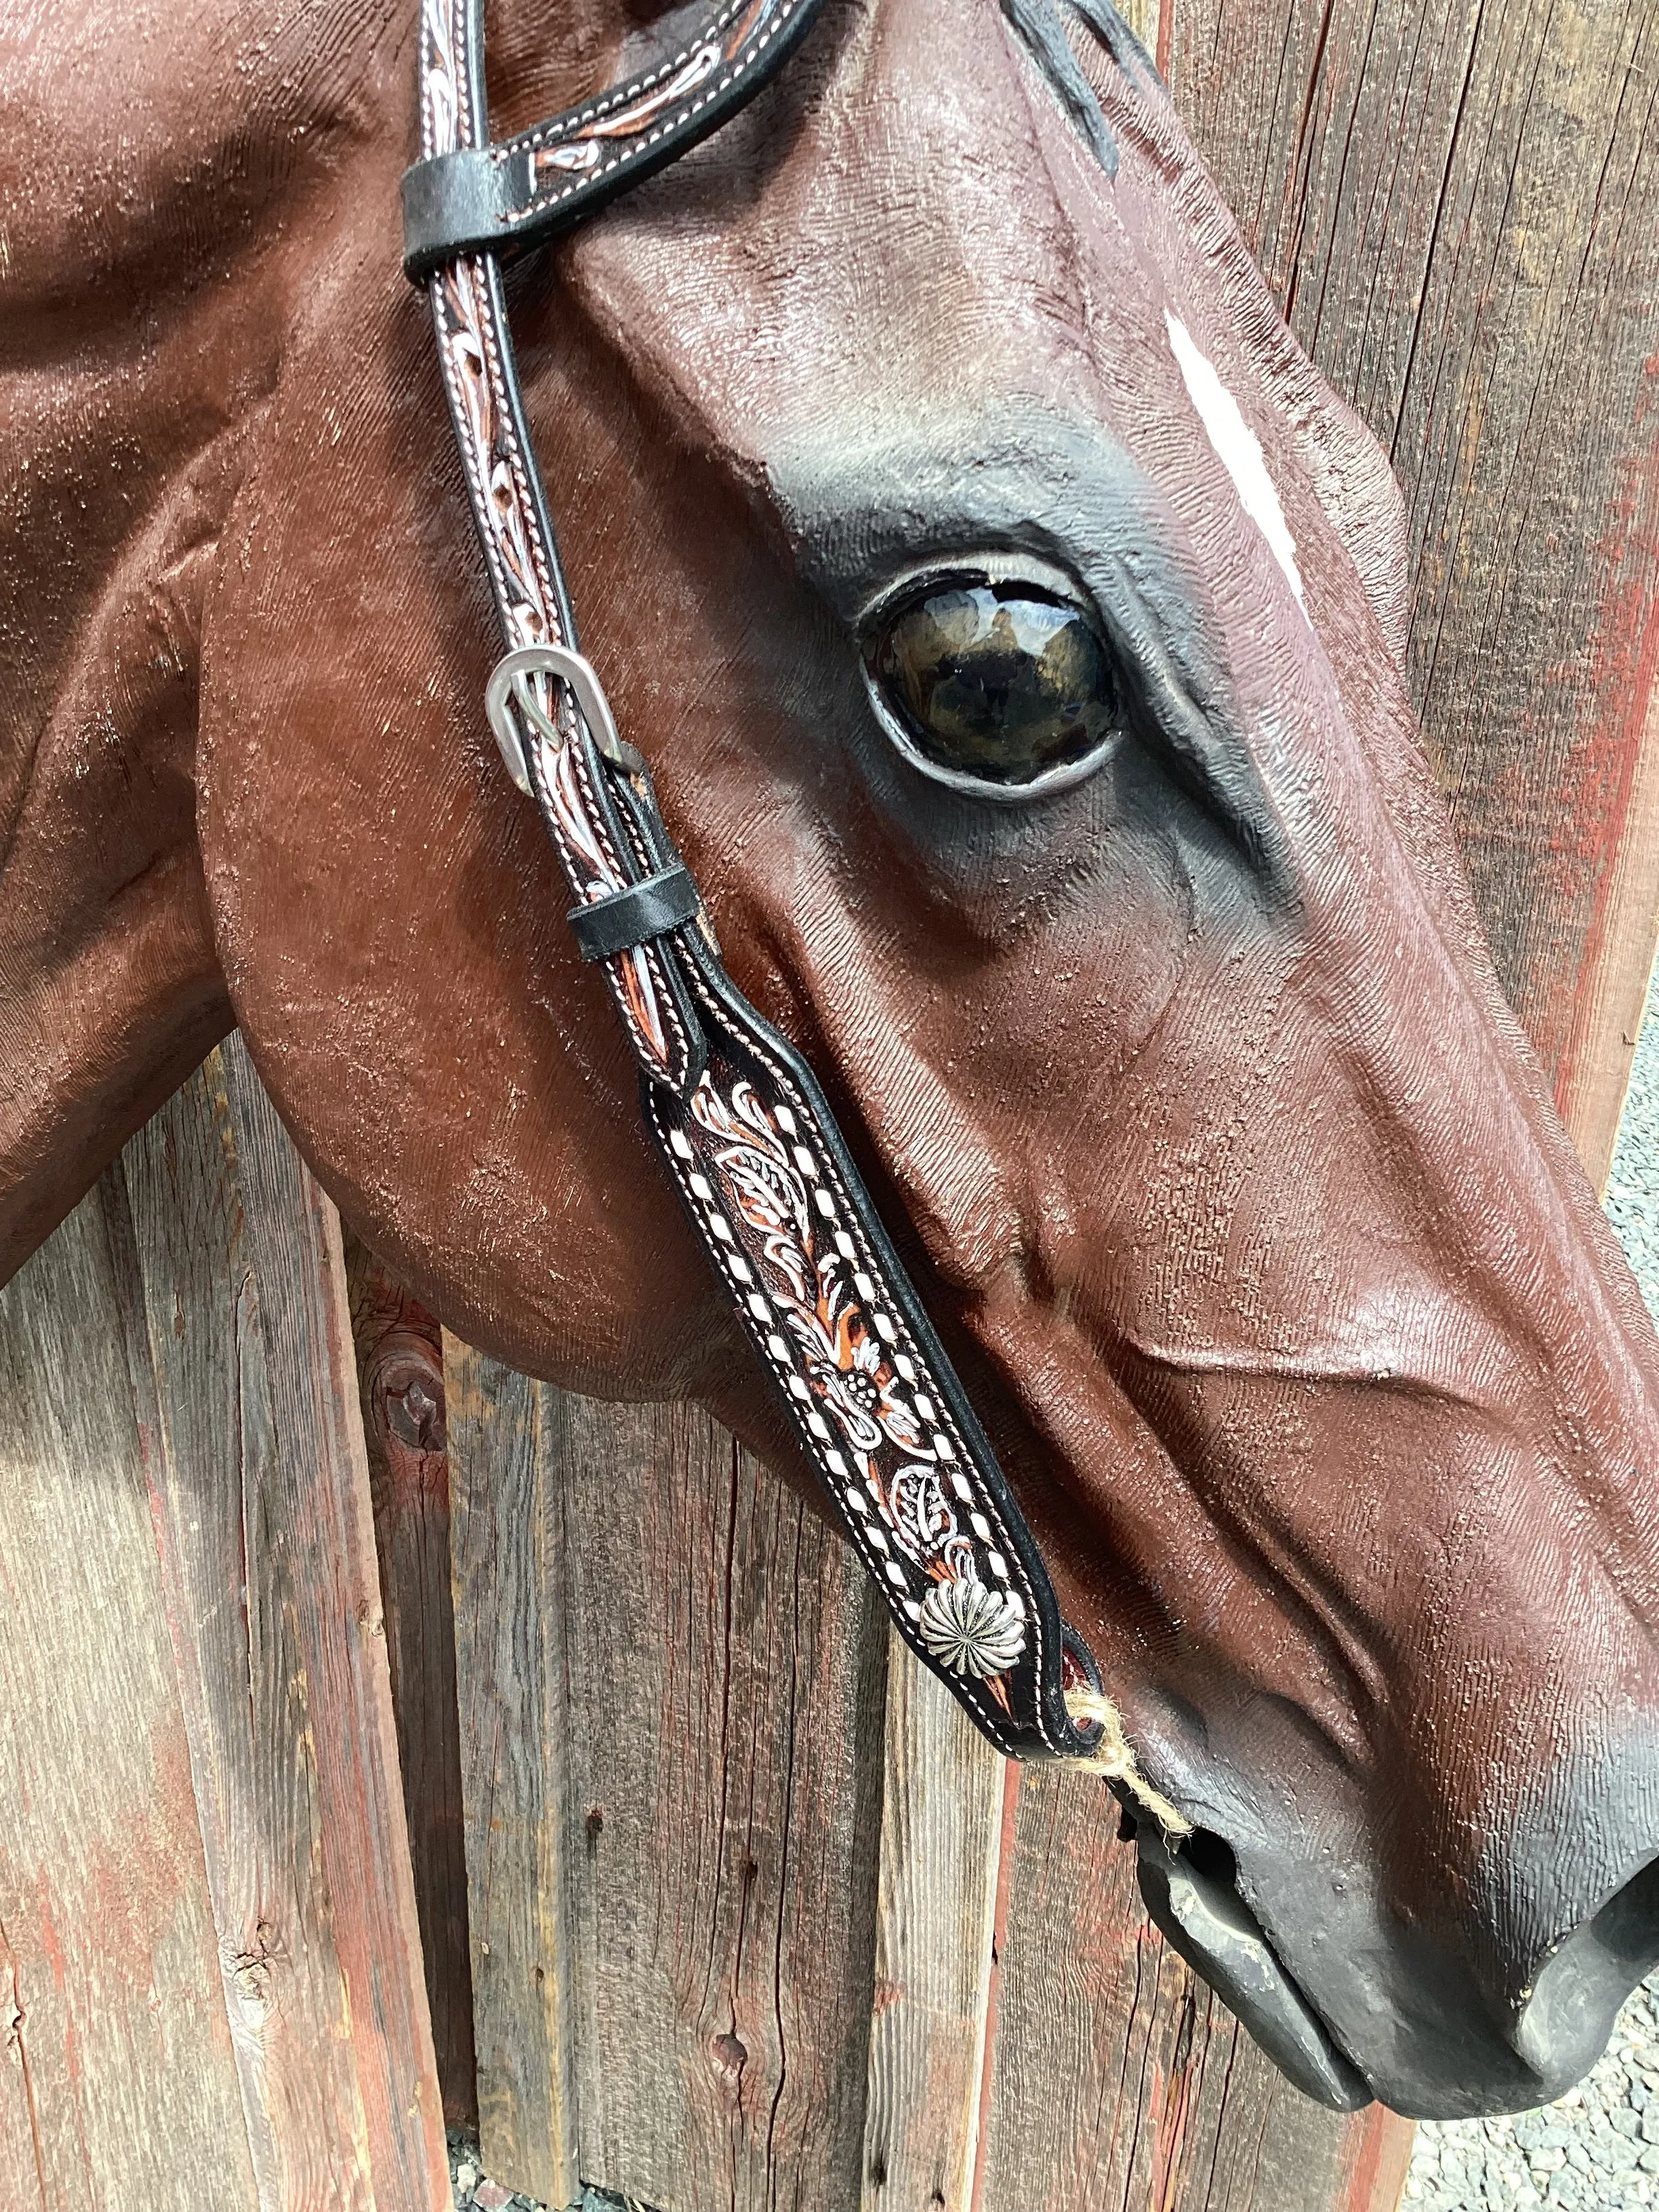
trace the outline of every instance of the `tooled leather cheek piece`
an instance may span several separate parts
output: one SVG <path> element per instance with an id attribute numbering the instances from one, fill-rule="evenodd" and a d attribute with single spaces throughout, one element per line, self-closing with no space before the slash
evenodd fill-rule
<path id="1" fill-rule="evenodd" d="M 900 1633 L 1005 1754 L 1090 1761 L 1178 1832 L 1187 1824 L 1138 1777 L 1086 1644 L 1062 1620 L 1042 1555 L 884 1228 L 810 1068 L 742 998 L 726 975 L 690 876 L 668 836 L 643 757 L 618 735 L 596 675 L 578 653 L 575 625 L 518 394 L 501 283 L 500 258 L 579 221 L 725 122 L 781 65 L 817 15 L 823 0 L 740 0 L 722 9 L 680 50 L 631 81 L 499 147 L 488 143 L 480 0 L 424 0 L 419 66 L 424 157 L 404 178 L 408 273 L 429 289 L 445 383 L 506 646 L 485 705 L 513 780 L 537 799 L 576 901 L 570 918 L 584 957 L 601 965 L 640 1064 L 643 1117 L 707 1253 L 840 1520 L 886 1600 Z"/>

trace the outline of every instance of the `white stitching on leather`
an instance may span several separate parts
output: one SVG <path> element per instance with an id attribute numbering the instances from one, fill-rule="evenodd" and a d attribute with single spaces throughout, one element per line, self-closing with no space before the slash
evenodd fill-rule
<path id="1" fill-rule="evenodd" d="M 599 180 L 633 162 L 727 91 L 754 67 L 770 44 L 798 11 L 802 0 L 787 0 L 781 13 L 718 82 L 640 139 L 635 139 L 597 167 L 555 191 L 538 192 L 524 207 L 505 212 L 500 219 L 504 229 L 511 229 L 538 214 L 591 190 Z M 494 151 L 500 159 L 510 152 L 525 150 L 525 142 L 516 141 Z"/>
<path id="2" fill-rule="evenodd" d="M 739 1030 L 707 988 L 694 963 L 686 963 L 686 982 L 701 1004 L 711 1034 L 721 1034 L 761 1061 L 791 1107 L 811 1126 L 819 1121 L 785 1069 L 757 1039 Z M 1019 1547 L 1009 1541 L 1007 1548 L 1028 1604 L 1033 1638 L 1033 1670 L 1038 1692 L 1036 1703 L 1036 1729 L 1041 1739 L 1056 1756 L 1066 1756 L 1049 1733 L 1042 1698 L 1044 1668 L 1042 1612 Z M 864 1234 L 862 1210 L 854 1204 L 827 1146 L 817 1147 L 821 1170 L 833 1183 L 846 1227 L 865 1244 L 866 1264 L 878 1278 L 884 1274 Z M 945 1405 L 938 1406 L 939 1424 L 961 1449 L 965 1463 L 977 1470 L 978 1462 Z M 999 1746 L 1013 1756 L 1012 1741 L 1002 1733 L 993 1714 L 981 1712 L 976 1703 L 975 1714 Z M 678 1181 L 681 1179 L 658 1108 L 659 1103 L 653 1090 L 650 1103 L 653 1118 L 664 1136 L 663 1153 Z M 740 1287 L 737 1302 L 739 1319 L 748 1327 Z M 999 1510 L 996 1521 L 1012 1536 L 1012 1527 Z M 921 1348 L 911 1336 L 912 1355 L 920 1358 Z M 985 1504 L 994 1508 L 995 1501 L 985 1491 Z M 872 1570 L 878 1582 L 884 1581 L 878 1566 Z M 705 1240 L 718 1255 L 719 1249 L 712 1240 Z M 932 1365 L 923 1358 L 919 1363 L 926 1369 Z"/>
<path id="3" fill-rule="evenodd" d="M 616 107 L 626 105 L 672 76 L 693 58 L 701 44 L 727 27 L 747 3 L 747 0 L 730 0 L 730 3 L 702 26 L 696 40 L 671 58 L 661 63 L 625 86 L 612 87 L 580 111 L 569 112 L 505 143 L 507 149 L 527 151 L 546 143 L 562 143 L 579 133 L 582 125 L 599 119 Z"/>

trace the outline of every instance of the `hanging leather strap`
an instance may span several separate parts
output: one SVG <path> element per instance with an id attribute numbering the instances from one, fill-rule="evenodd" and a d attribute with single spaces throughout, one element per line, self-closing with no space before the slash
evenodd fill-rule
<path id="1" fill-rule="evenodd" d="M 884 1596 L 898 1632 L 1002 1752 L 1023 1757 L 1087 1758 L 1102 1742 L 1101 1723 L 1073 1720 L 1066 1694 L 1101 1687 L 1087 1645 L 1062 1621 L 1043 1559 L 809 1068 L 726 977 L 690 876 L 668 835 L 643 757 L 618 734 L 597 676 L 583 657 L 517 387 L 499 258 L 585 216 L 715 128 L 765 83 L 811 25 L 820 0 L 739 0 L 662 64 L 534 132 L 489 146 L 483 94 L 481 0 L 424 0 L 420 67 L 424 157 L 405 183 L 409 269 L 428 284 L 447 391 L 507 651 L 489 683 L 486 708 L 509 772 L 536 799 L 576 901 L 571 918 L 584 954 L 601 966 L 639 1061 L 644 1121 L 695 1229 L 831 1506 Z"/>

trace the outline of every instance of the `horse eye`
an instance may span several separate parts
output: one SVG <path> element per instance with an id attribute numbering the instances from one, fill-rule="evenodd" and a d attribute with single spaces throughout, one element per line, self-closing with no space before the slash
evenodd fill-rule
<path id="1" fill-rule="evenodd" d="M 1011 795 L 1075 780 L 1059 772 L 1091 763 L 1123 729 L 1122 703 L 1110 651 L 1096 628 L 1079 609 L 1028 582 L 962 579 L 936 584 L 890 614 L 866 646 L 866 675 L 888 724 L 918 765 L 947 781 Z"/>

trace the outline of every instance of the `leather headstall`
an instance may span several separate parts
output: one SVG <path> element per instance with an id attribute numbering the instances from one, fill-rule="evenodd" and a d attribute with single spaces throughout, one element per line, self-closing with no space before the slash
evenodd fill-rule
<path id="1" fill-rule="evenodd" d="M 725 973 L 708 915 L 659 812 L 646 761 L 618 735 L 596 675 L 578 653 L 576 628 L 516 383 L 501 280 L 501 258 L 571 226 L 707 136 L 760 90 L 808 31 L 823 0 L 733 0 L 661 63 L 548 123 L 498 145 L 489 142 L 480 0 L 423 0 L 419 68 L 423 155 L 404 179 L 408 274 L 428 289 L 447 392 L 507 650 L 488 686 L 486 712 L 511 775 L 538 803 L 575 901 L 569 916 L 583 957 L 601 965 L 639 1062 L 644 1119 L 695 1227 L 839 1519 L 886 1599 L 899 1632 L 1004 1753 L 1027 1758 L 1086 1758 L 1102 1741 L 1101 1724 L 1071 1718 L 1066 1693 L 1101 1689 L 1092 1655 L 1062 1619 L 1038 1548 L 872 1204 L 811 1070 L 739 994 Z"/>

